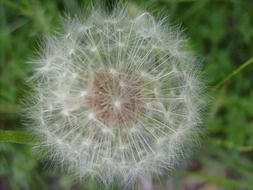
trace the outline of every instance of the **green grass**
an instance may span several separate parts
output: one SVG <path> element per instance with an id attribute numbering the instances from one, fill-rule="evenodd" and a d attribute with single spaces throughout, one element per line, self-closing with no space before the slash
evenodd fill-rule
<path id="1" fill-rule="evenodd" d="M 252 63 L 253 49 L 253 0 L 157 0 L 138 0 L 136 1 L 127 1 L 130 11 L 134 12 L 146 9 L 159 18 L 159 15 L 168 16 L 171 23 L 175 25 L 181 25 L 189 39 L 190 45 L 199 57 L 205 74 L 204 78 L 209 86 L 208 92 L 212 99 L 208 113 L 205 118 L 203 127 L 206 132 L 201 142 L 201 146 L 195 153 L 192 159 L 194 163 L 198 163 L 198 168 L 175 172 L 175 179 L 194 177 L 199 178 L 208 184 L 214 184 L 223 189 L 250 189 L 253 185 L 253 77 L 253 67 Z M 66 12 L 74 13 L 80 9 L 87 10 L 90 5 L 90 1 L 50 0 L 0 0 L 0 130 L 24 130 L 21 121 L 19 102 L 29 89 L 26 85 L 26 78 L 31 75 L 32 70 L 26 62 L 34 57 L 34 52 L 43 36 L 52 33 L 60 24 L 60 16 Z M 29 145 L 21 145 L 5 142 L 9 141 L 13 142 L 12 136 L 7 136 L 0 132 L 0 139 L 3 135 L 8 139 L 0 143 L 0 190 L 2 182 L 6 182 L 9 189 L 61 189 L 69 189 L 73 187 L 84 189 L 92 189 L 100 187 L 95 180 L 88 180 L 83 183 L 73 182 L 70 177 L 61 172 L 43 166 L 48 163 L 36 155 Z M 174 185 L 180 189 L 180 180 L 175 180 Z M 29 136 L 23 136 L 23 141 L 29 140 Z M 97 1 L 98 5 L 103 1 Z M 109 7 L 109 3 L 105 4 Z M 220 87 L 215 89 L 212 87 Z"/>

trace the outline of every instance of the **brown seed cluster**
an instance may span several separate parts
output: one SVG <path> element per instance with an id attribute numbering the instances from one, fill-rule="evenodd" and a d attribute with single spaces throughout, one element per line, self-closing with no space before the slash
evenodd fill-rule
<path id="1" fill-rule="evenodd" d="M 143 95 L 140 84 L 140 79 L 133 74 L 127 74 L 119 72 L 115 70 L 102 70 L 95 73 L 91 88 L 88 93 L 85 99 L 85 104 L 87 108 L 95 113 L 95 118 L 101 122 L 108 125 L 119 124 L 123 125 L 127 122 L 135 120 L 142 111 L 143 109 L 142 101 L 141 99 Z"/>

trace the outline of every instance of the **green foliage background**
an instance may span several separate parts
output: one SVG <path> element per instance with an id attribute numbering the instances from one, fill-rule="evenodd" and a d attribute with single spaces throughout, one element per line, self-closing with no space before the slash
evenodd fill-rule
<path id="1" fill-rule="evenodd" d="M 175 171 L 171 179 L 174 189 L 185 189 L 180 182 L 185 179 L 196 179 L 201 181 L 204 185 L 218 189 L 236 190 L 241 189 L 253 189 L 253 64 L 240 71 L 232 78 L 217 89 L 211 88 L 246 61 L 253 56 L 253 0 L 137 0 L 135 1 L 125 1 L 131 13 L 146 9 L 156 15 L 168 16 L 171 23 L 175 25 L 181 24 L 192 48 L 201 59 L 205 75 L 205 79 L 209 86 L 208 92 L 212 99 L 209 109 L 206 114 L 204 128 L 206 132 L 200 142 L 201 146 L 194 154 L 192 160 L 187 168 Z M 32 71 L 29 65 L 24 63 L 34 56 L 34 52 L 42 36 L 52 33 L 60 24 L 60 16 L 65 12 L 74 13 L 78 10 L 88 10 L 91 4 L 91 0 L 78 1 L 72 0 L 0 0 L 0 130 L 25 130 L 21 123 L 22 118 L 19 114 L 20 110 L 18 104 L 20 98 L 25 94 L 28 88 L 25 81 Z M 19 190 L 38 189 L 103 189 L 96 181 L 89 179 L 80 184 L 78 181 L 73 181 L 68 175 L 44 166 L 49 162 L 41 159 L 40 155 L 36 155 L 29 145 L 22 145 L 14 143 L 2 142 L 0 146 L 0 189 L 6 190 L 11 189 Z M 105 4 L 109 11 L 113 6 L 111 1 L 93 1 L 93 4 Z M 164 185 L 160 184 L 158 188 L 165 189 Z"/>

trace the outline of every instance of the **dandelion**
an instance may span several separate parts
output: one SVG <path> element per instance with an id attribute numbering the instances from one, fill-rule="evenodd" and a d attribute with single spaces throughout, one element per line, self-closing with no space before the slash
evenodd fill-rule
<path id="1" fill-rule="evenodd" d="M 164 27 L 164 21 L 155 20 L 149 13 L 145 12 L 133 18 L 128 15 L 126 11 L 115 10 L 113 14 L 109 15 L 93 10 L 91 14 L 86 18 L 81 17 L 69 18 L 64 21 L 64 25 L 57 35 L 46 38 L 38 59 L 31 62 L 35 65 L 34 74 L 31 79 L 34 92 L 26 113 L 33 121 L 33 129 L 42 139 L 39 146 L 46 150 L 50 157 L 82 178 L 89 176 L 99 178 L 105 185 L 110 185 L 113 180 L 117 180 L 124 185 L 133 184 L 140 178 L 151 179 L 155 176 L 161 176 L 181 162 L 188 153 L 185 153 L 196 140 L 197 129 L 200 122 L 201 94 L 202 88 L 197 76 L 194 56 L 187 50 L 185 41 L 181 36 L 179 31 L 171 27 Z"/>

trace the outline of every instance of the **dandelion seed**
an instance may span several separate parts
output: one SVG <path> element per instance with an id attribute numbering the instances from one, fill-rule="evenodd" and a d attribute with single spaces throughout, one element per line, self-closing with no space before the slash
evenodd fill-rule
<path id="1" fill-rule="evenodd" d="M 34 85 L 34 100 L 28 104 L 27 115 L 34 121 L 33 129 L 43 139 L 40 145 L 47 149 L 50 157 L 57 160 L 82 178 L 89 176 L 97 177 L 108 186 L 115 179 L 119 180 L 123 185 L 133 184 L 137 180 L 144 177 L 148 178 L 165 174 L 180 162 L 184 156 L 184 150 L 196 141 L 197 126 L 201 123 L 200 112 L 202 104 L 202 87 L 194 71 L 196 60 L 185 47 L 186 42 L 173 27 L 166 27 L 161 21 L 157 21 L 148 13 L 143 13 L 134 18 L 130 17 L 125 10 L 116 10 L 111 16 L 94 10 L 88 18 L 66 19 L 60 35 L 51 37 L 46 40 L 39 59 L 34 61 L 35 71 L 32 81 Z"/>

